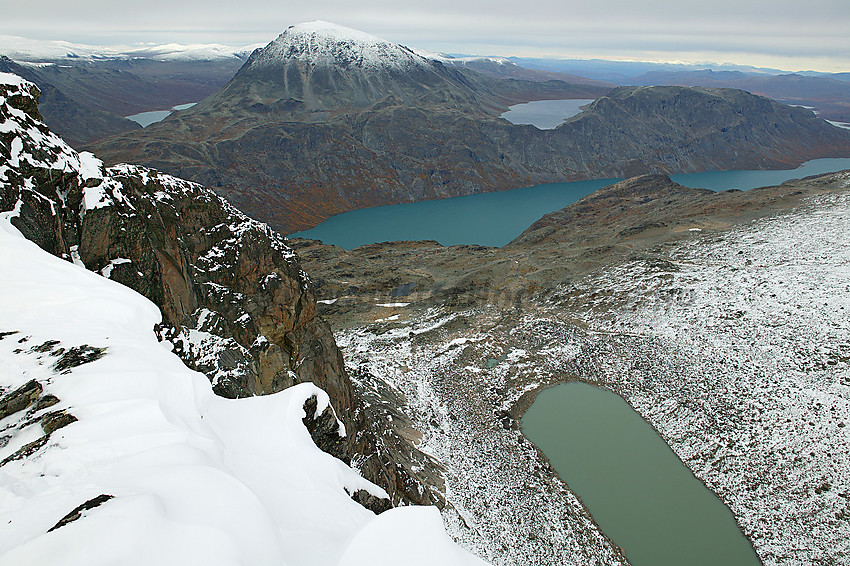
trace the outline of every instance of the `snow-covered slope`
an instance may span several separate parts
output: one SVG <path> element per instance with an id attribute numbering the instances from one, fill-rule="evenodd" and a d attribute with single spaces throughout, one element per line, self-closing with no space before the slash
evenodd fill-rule
<path id="1" fill-rule="evenodd" d="M 190 44 L 186 45 L 174 43 L 156 45 L 137 48 L 122 49 L 122 53 L 133 58 L 140 58 L 164 61 L 214 61 L 236 59 L 245 61 L 254 49 L 263 46 L 260 44 L 236 48 L 218 44 Z"/>
<path id="2" fill-rule="evenodd" d="M 429 60 L 415 53 L 408 48 L 379 38 L 364 32 L 322 21 L 315 21 L 291 26 L 261 51 L 255 62 L 259 65 L 273 63 L 292 58 L 310 62 L 314 64 L 332 63 L 346 66 L 365 67 L 384 67 L 401 69 L 413 66 L 430 66 Z"/>
<path id="3" fill-rule="evenodd" d="M 163 320 L 155 305 L 126 287 L 51 255 L 23 237 L 10 221 L 23 207 L 21 200 L 14 209 L 0 214 L 0 555 L 0 564 L 306 564 L 481 564 L 447 538 L 435 507 L 396 508 L 377 516 L 350 498 L 360 490 L 382 498 L 387 495 L 352 469 L 316 447 L 305 424 L 328 408 L 329 395 L 311 383 L 302 383 L 273 395 L 230 400 L 215 396 L 208 378 L 185 367 L 167 342 L 159 342 L 153 328 Z M 18 170 L 77 171 L 84 182 L 87 215 L 123 196 L 91 154 L 76 154 L 23 111 L 7 105 L 0 132 L 15 133 L 9 147 L 0 147 L 0 153 L 11 151 L 0 177 L 4 183 L 33 183 Z M 14 76 L 0 75 L 6 97 L 26 99 L 34 86 Z M 41 141 L 37 151 L 24 150 L 23 138 Z M 316 414 L 306 415 L 305 402 L 316 397 Z"/>
<path id="4" fill-rule="evenodd" d="M 325 390 L 349 435 L 341 441 L 335 433 L 330 413 L 309 428 L 320 448 L 345 461 L 356 458 L 361 475 L 387 489 L 393 503 L 431 504 L 439 500 L 424 478 L 434 471 L 426 456 L 404 441 L 383 442 L 394 434 L 367 418 L 367 409 L 355 393 L 329 327 L 316 315 L 315 297 L 308 277 L 282 236 L 238 211 L 208 188 L 138 166 L 120 164 L 106 169 L 92 154 L 75 152 L 42 123 L 37 112 L 37 88 L 16 76 L 0 73 L 0 211 L 16 211 L 11 223 L 46 252 L 80 264 L 134 290 L 156 303 L 164 317 L 157 334 L 174 342 L 175 352 L 187 366 L 203 373 L 212 381 L 215 393 L 227 397 L 242 397 L 274 393 L 297 383 L 310 381 Z M 391 502 L 368 497 L 357 500 L 378 513 Z"/>
<path id="5" fill-rule="evenodd" d="M 326 394 L 311 384 L 302 384 L 275 395 L 236 400 L 215 397 L 205 376 L 188 370 L 151 331 L 161 317 L 154 305 L 129 289 L 48 254 L 17 234 L 5 217 L 0 222 L 0 333 L 0 386 L 6 394 L 34 379 L 41 387 L 40 403 L 3 418 L 0 479 L 0 563 L 5 564 L 413 564 L 477 564 L 476 560 L 453 545 L 443 531 L 436 508 L 399 508 L 377 517 L 353 501 L 346 493 L 362 489 L 382 493 L 350 468 L 316 448 L 302 422 L 304 401 L 316 395 L 321 411 L 328 403 Z M 65 352 L 86 346 L 105 352 L 101 359 L 63 370 L 58 364 Z M 101 496 L 112 496 L 98 507 L 82 512 L 83 517 L 51 531 L 72 510 Z M 44 416 L 62 411 L 78 419 L 46 436 Z M 28 444 L 47 436 L 42 446 L 19 458 L 13 456 Z M 59 402 L 38 410 L 52 394 Z"/>

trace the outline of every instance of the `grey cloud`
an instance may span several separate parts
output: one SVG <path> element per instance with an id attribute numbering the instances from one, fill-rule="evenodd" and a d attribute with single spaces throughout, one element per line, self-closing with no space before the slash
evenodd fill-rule
<path id="1" fill-rule="evenodd" d="M 88 43 L 177 42 L 214 42 L 235 45 L 270 41 L 291 24 L 314 19 L 323 19 L 354 27 L 394 41 L 421 48 L 468 53 L 487 48 L 490 54 L 558 54 L 603 53 L 609 56 L 649 53 L 675 58 L 704 53 L 783 57 L 829 59 L 850 71 L 850 35 L 845 31 L 850 18 L 850 3 L 845 0 L 813 0 L 806 3 L 788 0 L 643 1 L 605 0 L 566 3 L 562 0 L 482 1 L 433 0 L 427 4 L 390 0 L 288 2 L 253 0 L 243 2 L 150 0 L 143 3 L 78 0 L 73 3 L 41 0 L 38 11 L 22 2 L 5 7 L 0 33 L 47 39 L 61 39 Z"/>

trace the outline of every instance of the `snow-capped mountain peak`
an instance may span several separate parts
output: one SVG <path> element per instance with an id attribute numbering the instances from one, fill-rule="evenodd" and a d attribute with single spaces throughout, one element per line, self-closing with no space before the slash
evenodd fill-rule
<path id="1" fill-rule="evenodd" d="M 418 55 L 408 48 L 379 38 L 367 33 L 324 21 L 314 21 L 291 26 L 259 53 L 255 61 L 256 65 L 271 64 L 292 58 L 317 64 L 336 64 L 344 66 L 405 68 L 418 65 L 430 65 L 429 60 Z"/>

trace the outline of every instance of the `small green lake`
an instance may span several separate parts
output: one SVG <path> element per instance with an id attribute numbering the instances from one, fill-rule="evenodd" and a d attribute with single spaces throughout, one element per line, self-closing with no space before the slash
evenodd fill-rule
<path id="1" fill-rule="evenodd" d="M 542 391 L 521 420 L 524 435 L 544 452 L 559 475 L 582 500 L 604 533 L 623 549 L 633 566 L 760 566 L 759 561 L 752 547 L 740 531 L 729 509 L 688 470 L 654 429 L 617 394 L 583 383 L 574 382 L 560 385 Z"/>

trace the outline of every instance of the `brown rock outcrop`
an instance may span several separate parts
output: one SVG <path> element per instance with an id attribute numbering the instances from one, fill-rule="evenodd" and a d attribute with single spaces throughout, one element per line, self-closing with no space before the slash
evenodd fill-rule
<path id="1" fill-rule="evenodd" d="M 250 219 L 205 187 L 140 167 L 121 165 L 106 169 L 91 154 L 77 154 L 41 122 L 35 104 L 39 92 L 29 83 L 16 84 L 0 84 L 0 122 L 10 126 L 0 133 L 0 211 L 10 211 L 12 224 L 46 251 L 84 266 L 143 294 L 162 310 L 163 322 L 156 330 L 161 339 L 170 341 L 187 366 L 207 374 L 219 396 L 238 397 L 273 393 L 300 382 L 311 381 L 328 392 L 335 413 L 348 431 L 336 455 L 350 462 L 356 458 L 364 475 L 388 490 L 394 502 L 435 503 L 438 499 L 425 486 L 408 494 L 396 488 L 403 483 L 420 484 L 400 462 L 426 458 L 408 444 L 395 453 L 387 453 L 384 435 L 392 432 L 368 422 L 370 415 L 356 395 L 329 327 L 316 313 L 316 301 L 312 284 L 283 237 L 264 224 Z"/>

